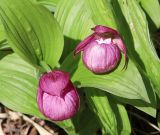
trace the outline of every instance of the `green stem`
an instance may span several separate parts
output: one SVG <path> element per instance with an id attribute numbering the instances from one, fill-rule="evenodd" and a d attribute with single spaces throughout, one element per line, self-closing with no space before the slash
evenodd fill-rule
<path id="1" fill-rule="evenodd" d="M 50 67 L 47 65 L 49 64 L 47 64 L 43 61 L 41 61 L 40 64 L 43 69 L 47 72 L 51 72 L 52 71 Z"/>

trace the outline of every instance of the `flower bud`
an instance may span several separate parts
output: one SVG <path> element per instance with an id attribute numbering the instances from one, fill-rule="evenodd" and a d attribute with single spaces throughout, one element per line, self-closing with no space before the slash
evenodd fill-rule
<path id="1" fill-rule="evenodd" d="M 69 118 L 73 116 L 78 110 L 80 101 L 79 96 L 75 88 L 70 80 L 68 73 L 66 73 L 62 71 L 51 71 L 53 72 L 46 73 L 41 76 L 39 82 L 37 97 L 37 101 L 40 111 L 47 117 L 53 120 L 58 121 L 64 120 Z"/>
<path id="2" fill-rule="evenodd" d="M 75 55 L 80 52 L 82 51 L 82 59 L 85 66 L 90 70 L 95 73 L 103 73 L 112 71 L 117 65 L 119 63 L 121 56 L 120 52 L 124 53 L 125 61 L 126 62 L 126 48 L 122 40 L 122 39 L 117 31 L 111 28 L 103 26 L 98 25 L 91 29 L 95 32 L 89 36 L 77 46 L 74 53 Z M 126 67 L 126 63 L 125 64 Z"/>

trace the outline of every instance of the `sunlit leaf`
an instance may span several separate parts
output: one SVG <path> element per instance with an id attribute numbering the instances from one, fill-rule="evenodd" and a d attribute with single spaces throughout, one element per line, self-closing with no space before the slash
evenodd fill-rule
<path id="1" fill-rule="evenodd" d="M 104 134 L 112 134 L 116 135 L 118 134 L 117 127 L 117 123 L 115 117 L 115 115 L 111 107 L 111 105 L 108 100 L 106 95 L 104 94 L 106 93 L 95 89 L 91 89 L 91 87 L 89 90 L 85 89 L 85 92 L 89 105 L 94 112 L 98 115 L 98 117 L 102 125 L 102 129 L 104 132 Z"/>
<path id="2" fill-rule="evenodd" d="M 132 42 L 130 37 L 128 40 L 128 44 L 130 41 L 130 48 L 129 50 L 132 55 L 136 61 L 139 66 L 141 67 L 144 72 L 146 72 L 154 87 L 159 97 L 160 95 L 160 82 L 159 84 L 160 76 L 159 72 L 160 66 L 160 61 L 157 55 L 152 42 L 150 38 L 148 27 L 145 15 L 141 8 L 136 0 L 132 0 L 129 2 L 128 2 L 125 0 L 119 0 L 119 2 L 120 6 L 128 24 L 129 24 L 130 31 L 132 35 L 133 43 Z M 127 34 L 128 33 L 122 30 L 123 32 Z M 124 27 L 124 26 L 125 25 L 121 26 Z M 126 40 L 127 42 L 127 37 Z"/>
<path id="3" fill-rule="evenodd" d="M 8 47 L 7 41 L 5 35 L 4 28 L 0 20 L 0 50 L 4 49 L 4 48 Z"/>
<path id="4" fill-rule="evenodd" d="M 32 2 L 29 1 L 31 0 L 15 0 L 14 2 L 11 0 L 1 0 L 0 3 L 0 16 L 6 31 L 8 40 L 10 45 L 17 54 L 18 54 L 24 59 L 31 63 L 39 65 L 40 61 L 44 61 L 48 64 L 53 67 L 57 65 L 62 52 L 63 46 L 63 37 L 58 24 L 51 13 L 45 8 L 44 7 Z"/>
<path id="5" fill-rule="evenodd" d="M 59 0 L 36 0 L 37 2 L 42 3 L 47 5 L 51 5 L 56 6 L 58 4 Z"/>
<path id="6" fill-rule="evenodd" d="M 140 4 L 146 13 L 152 21 L 156 27 L 156 28 L 160 28 L 160 20 L 159 16 L 160 12 L 160 5 L 158 0 L 146 0 L 148 1 L 144 0 L 138 0 Z"/>
<path id="7" fill-rule="evenodd" d="M 88 10 L 88 8 L 85 9 L 86 5 L 85 1 L 61 1 L 57 9 L 56 16 L 57 19 L 60 23 L 65 35 L 68 37 L 67 40 L 70 43 L 66 44 L 66 48 L 68 48 L 68 46 L 74 47 L 75 43 L 76 40 L 80 40 L 84 38 L 87 34 L 91 32 L 90 28 L 94 25 L 93 24 L 92 17 L 95 23 L 99 23 L 105 25 L 109 25 L 115 27 L 117 22 L 118 21 L 114 20 L 116 14 L 111 12 L 115 11 L 113 6 L 112 8 L 112 4 L 108 1 L 102 2 L 103 1 L 99 2 L 100 3 L 105 3 L 105 5 L 98 5 L 98 3 L 95 5 L 89 1 L 89 4 L 88 2 L 86 3 L 91 5 L 90 6 L 93 12 L 93 15 L 91 15 L 92 12 Z M 69 60 L 63 63 L 65 67 L 64 69 L 62 65 L 62 69 L 68 70 L 74 73 L 74 72 L 77 68 L 78 65 L 74 63 L 75 58 L 73 61 Z M 147 95 L 150 97 L 151 102 L 152 104 L 155 100 L 153 91 L 149 90 L 148 86 L 144 86 L 148 89 L 147 90 L 146 92 L 144 88 L 145 93 L 151 93 Z M 95 80 L 94 83 L 90 81 L 88 77 L 87 80 L 87 86 L 92 85 L 94 88 L 96 84 L 100 82 L 100 81 Z M 117 90 L 115 90 L 116 94 L 120 96 L 125 93 L 123 90 L 123 92 L 119 90 L 119 86 L 117 86 Z M 106 90 L 110 92 L 113 90 L 110 90 L 107 86 L 111 85 L 113 81 L 107 81 L 109 82 L 105 83 L 105 84 L 108 89 Z M 128 95 L 131 96 L 133 91 L 129 89 L 128 85 L 125 89 L 129 91 Z M 143 86 L 143 80 L 141 83 L 138 81 L 132 85 L 136 86 L 138 84 Z M 106 10 L 103 8 L 99 8 L 103 6 L 104 7 L 109 7 L 112 9 L 105 9 L 109 12 L 99 10 Z M 66 25 L 66 22 L 69 22 L 70 18 L 74 18 L 75 19 L 71 20 L 69 25 Z M 82 68 L 86 70 L 83 74 L 81 71 L 81 74 L 86 75 L 86 71 L 88 73 L 85 68 Z M 75 82 L 78 83 L 78 79 L 74 79 Z M 79 18 L 83 18 L 84 19 L 83 21 L 79 20 Z M 131 72 L 129 68 L 130 67 L 127 68 L 128 72 Z M 141 76 L 138 72 L 133 75 L 139 74 L 138 76 Z M 94 76 L 98 76 L 95 75 L 90 78 L 94 79 Z M 128 75 L 128 78 L 130 78 L 132 75 Z M 110 74 L 108 75 L 107 73 L 108 78 L 110 78 Z M 126 80 L 127 82 L 124 84 L 128 84 L 127 78 Z M 122 86 L 120 81 L 120 83 L 120 89 Z M 155 108 L 154 111 L 152 114 L 155 114 Z M 107 19 L 107 17 L 108 17 L 113 19 Z M 133 102 L 127 101 L 132 104 Z M 81 64 L 79 65 L 83 67 L 81 62 Z M 124 73 L 120 71 L 124 75 L 126 71 Z M 82 82 L 84 83 L 84 81 L 82 78 Z M 102 88 L 102 85 L 98 86 Z M 129 97 L 127 96 L 123 96 L 127 98 Z M 72 15 L 74 12 L 75 16 Z M 80 12 L 75 12 L 78 10 Z M 71 59 L 72 55 L 71 57 L 67 59 Z M 123 80 L 123 75 L 121 77 Z M 112 77 L 114 78 L 113 80 L 117 77 Z M 92 8 L 96 7 L 96 9 Z M 106 16 L 106 20 L 105 22 L 105 18 Z M 73 32 L 71 31 L 75 31 L 75 33 Z M 135 78 L 137 77 L 133 77 L 133 79 Z M 76 75 L 79 76 L 79 75 L 80 74 Z M 84 5 L 82 6 L 79 5 Z M 97 12 L 94 11 L 99 11 Z M 100 13 L 105 13 L 103 14 Z M 95 19 L 97 18 L 98 20 Z M 129 92 L 132 91 L 131 93 Z"/>
<path id="8" fill-rule="evenodd" d="M 10 54 L 3 58 L 0 62 L 0 102 L 9 108 L 16 111 L 27 114 L 36 116 L 41 118 L 46 119 L 39 111 L 36 100 L 37 87 L 39 75 L 39 71 L 35 68 L 23 60 L 18 56 L 15 54 Z M 75 135 L 74 125 L 73 124 L 71 120 L 67 120 L 62 122 L 56 123 L 56 124 L 61 126 L 68 134 Z"/>
<path id="9" fill-rule="evenodd" d="M 79 61 L 80 58 L 77 57 L 77 59 L 73 58 L 72 53 L 63 63 L 61 68 L 73 74 L 72 77 L 72 81 L 76 83 L 79 87 L 95 87 L 113 94 L 118 96 L 130 99 L 138 99 L 143 100 L 147 102 L 150 102 L 146 89 L 143 83 L 143 81 L 136 67 L 135 66 L 131 61 L 129 62 L 127 70 L 123 71 L 122 72 L 122 68 L 124 64 L 124 60 L 122 59 L 120 64 L 118 68 L 111 73 L 102 75 L 97 75 L 86 69 L 83 64 L 81 60 Z M 70 65 L 75 65 L 71 67 Z M 131 77 L 132 75 L 132 79 Z"/>
<path id="10" fill-rule="evenodd" d="M 86 1 L 89 11 L 90 9 L 91 15 L 91 16 L 95 24 L 104 25 L 108 26 L 109 27 L 115 28 L 116 29 L 118 24 L 117 23 L 115 18 L 116 18 L 115 14 L 114 13 L 113 8 L 111 4 L 111 1 L 107 0 L 98 0 L 100 1 L 94 0 L 87 0 L 87 3 Z"/>
<path id="11" fill-rule="evenodd" d="M 94 26 L 93 22 L 91 18 L 91 15 L 89 10 L 87 10 L 86 0 L 61 0 L 58 4 L 56 9 L 55 16 L 61 27 L 65 36 L 65 43 L 63 55 L 62 59 L 63 59 L 72 51 L 73 51 L 77 44 L 86 36 L 91 33 L 90 28 L 92 28 Z"/>
<path id="12" fill-rule="evenodd" d="M 41 116 L 42 117 L 38 110 L 35 97 L 36 97 L 37 76 L 37 71 L 31 66 L 19 58 L 18 56 L 14 55 L 9 55 L 5 57 L 0 61 L 0 93 L 1 91 L 0 97 L 0 101 L 4 104 L 8 106 L 10 108 L 14 110 L 29 114 Z"/>
<path id="13" fill-rule="evenodd" d="M 77 116 L 73 118 L 73 122 L 76 128 L 77 134 L 80 135 L 92 135 L 97 132 L 100 128 L 100 123 L 98 122 L 98 118 L 97 118 L 95 113 L 86 106 L 83 110 L 78 112 L 76 115 Z"/>
<path id="14" fill-rule="evenodd" d="M 114 98 L 110 95 L 106 95 L 106 93 L 98 90 L 99 89 L 88 88 L 90 89 L 85 89 L 85 91 L 90 108 L 95 111 L 95 112 L 98 116 L 99 119 L 102 124 L 102 133 L 105 134 L 115 134 L 113 135 L 119 134 L 124 135 L 129 135 L 131 131 L 131 129 L 127 113 L 123 105 L 118 104 Z"/>
<path id="15" fill-rule="evenodd" d="M 34 0 L 41 4 L 47 7 L 51 12 L 55 12 L 57 4 L 58 4 L 59 0 Z"/>

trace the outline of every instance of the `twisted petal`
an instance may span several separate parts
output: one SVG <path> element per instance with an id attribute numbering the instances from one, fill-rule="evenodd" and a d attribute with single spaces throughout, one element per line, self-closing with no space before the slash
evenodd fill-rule
<path id="1" fill-rule="evenodd" d="M 83 50 L 86 46 L 86 45 L 94 40 L 94 33 L 92 34 L 85 39 L 77 45 L 77 46 L 74 52 L 74 55 L 78 54 L 80 51 L 84 51 Z"/>
<path id="2" fill-rule="evenodd" d="M 43 92 L 45 92 L 51 95 L 55 95 L 60 96 L 62 95 L 63 91 L 68 84 L 69 82 L 69 74 L 65 72 L 61 71 L 53 71 L 42 75 L 39 81 L 39 86 L 42 91 L 43 89 Z"/>
<path id="3" fill-rule="evenodd" d="M 110 33 L 114 35 L 119 35 L 119 33 L 115 30 L 111 28 L 104 26 L 98 25 L 93 28 L 92 29 L 95 33 L 100 34 L 106 33 Z"/>
<path id="4" fill-rule="evenodd" d="M 118 36 L 113 39 L 114 45 L 115 43 L 124 55 L 125 60 L 125 64 L 123 68 L 123 69 L 126 68 L 127 64 L 127 57 L 126 48 L 124 43 L 121 37 L 119 36 Z"/>

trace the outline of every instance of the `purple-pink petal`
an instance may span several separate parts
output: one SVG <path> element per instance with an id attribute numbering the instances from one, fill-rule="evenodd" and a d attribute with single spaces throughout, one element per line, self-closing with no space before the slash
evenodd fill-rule
<path id="1" fill-rule="evenodd" d="M 116 44 L 120 50 L 124 55 L 125 60 L 125 64 L 123 68 L 125 68 L 127 64 L 127 57 L 126 48 L 124 43 L 121 37 L 119 36 L 115 37 L 113 40 L 114 44 Z"/>
<path id="2" fill-rule="evenodd" d="M 83 52 L 82 57 L 84 64 L 87 68 L 93 72 L 97 73 L 101 73 L 108 72 L 114 69 L 119 61 L 120 57 L 120 53 L 116 45 L 99 44 L 98 45 L 96 41 L 92 41 Z"/>
<path id="3" fill-rule="evenodd" d="M 64 97 L 65 98 L 61 98 L 57 96 L 52 96 L 46 93 L 44 93 L 43 98 L 43 107 L 45 111 L 44 114 L 51 119 L 56 120 L 54 121 L 59 121 L 67 119 L 73 116 L 77 111 L 79 104 L 76 103 L 79 103 L 79 99 L 78 95 L 75 90 L 72 90 L 68 92 Z"/>
<path id="4" fill-rule="evenodd" d="M 45 74 L 44 74 L 40 77 L 38 90 L 37 95 L 37 100 L 38 106 L 41 112 L 47 117 L 53 120 L 58 121 L 68 119 L 74 115 L 78 110 L 80 102 L 79 96 L 75 88 L 69 78 L 69 74 L 62 71 L 53 71 Z M 57 93 L 61 93 L 62 94 L 57 94 Z"/>
<path id="5" fill-rule="evenodd" d="M 77 45 L 77 46 L 74 52 L 74 55 L 78 54 L 80 51 L 84 51 L 83 50 L 86 46 L 87 44 L 93 40 L 94 40 L 94 34 L 92 34 L 89 36 Z"/>
<path id="6" fill-rule="evenodd" d="M 89 36 L 78 45 L 75 50 L 75 54 L 79 53 L 80 51 L 84 52 L 82 54 L 82 59 L 85 66 L 90 70 L 95 73 L 103 73 L 108 72 L 114 69 L 117 65 L 120 60 L 120 51 L 124 54 L 125 62 L 123 69 L 126 68 L 127 64 L 127 59 L 126 48 L 118 31 L 108 27 L 100 25 L 98 25 L 91 29 L 95 32 L 93 34 Z"/>
<path id="7" fill-rule="evenodd" d="M 119 33 L 115 30 L 111 28 L 104 26 L 98 25 L 93 28 L 92 29 L 95 33 L 99 34 L 106 33 L 110 33 L 115 35 L 119 35 Z"/>
<path id="8" fill-rule="evenodd" d="M 60 96 L 66 86 L 69 82 L 69 74 L 61 71 L 56 70 L 58 71 L 54 71 L 44 74 L 43 75 L 40 80 L 39 83 L 40 88 L 44 90 L 43 91 L 48 93 L 54 95 Z"/>

